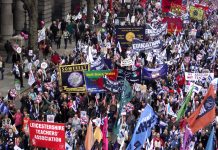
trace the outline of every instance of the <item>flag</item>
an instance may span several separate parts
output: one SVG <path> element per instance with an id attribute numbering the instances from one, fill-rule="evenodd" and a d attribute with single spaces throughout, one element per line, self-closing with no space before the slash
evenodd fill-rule
<path id="1" fill-rule="evenodd" d="M 107 136 L 108 126 L 108 117 L 104 118 L 104 122 L 103 120 L 104 124 L 102 128 L 103 140 L 102 150 L 108 150 L 108 140 Z"/>
<path id="2" fill-rule="evenodd" d="M 122 51 L 122 50 L 119 40 L 117 43 L 117 49 L 118 47 L 120 54 Z"/>
<path id="3" fill-rule="evenodd" d="M 114 127 L 114 133 L 117 134 L 119 133 L 119 131 L 121 123 L 119 120 L 121 118 L 119 118 L 121 113 L 124 106 L 125 105 L 131 100 L 133 96 L 132 93 L 132 89 L 128 81 L 126 80 L 124 80 L 123 83 L 121 97 L 119 103 L 118 115 L 118 119 L 115 124 Z"/>
<path id="4" fill-rule="evenodd" d="M 98 143 L 100 143 L 103 137 L 102 132 L 100 128 L 101 127 L 96 127 L 94 133 L 94 141 L 96 141 L 97 139 Z"/>
<path id="5" fill-rule="evenodd" d="M 215 130 L 214 132 L 214 127 L 213 127 L 210 134 L 209 138 L 207 142 L 206 149 L 204 150 L 215 150 L 215 144 L 214 140 L 215 136 L 214 134 Z"/>
<path id="6" fill-rule="evenodd" d="M 210 124 L 214 120 L 216 115 L 215 112 L 215 94 L 213 85 L 210 85 L 210 86 L 202 102 L 199 107 L 195 110 L 187 120 L 188 123 L 193 134 L 197 132 L 199 130 L 205 127 Z"/>
<path id="7" fill-rule="evenodd" d="M 155 125 L 157 122 L 157 118 L 154 112 L 152 107 L 148 104 L 147 104 L 143 112 L 142 112 L 140 117 L 135 128 L 134 133 L 130 142 L 127 148 L 127 150 L 140 150 L 148 137 L 151 135 L 151 130 Z"/>
<path id="8" fill-rule="evenodd" d="M 170 11 L 170 9 L 173 2 L 173 4 L 182 5 L 182 0 L 162 0 L 162 12 L 166 12 L 165 13 Z"/>
<path id="9" fill-rule="evenodd" d="M 123 107 L 125 105 L 131 100 L 133 96 L 132 93 L 132 89 L 128 81 L 126 80 L 124 80 L 124 83 L 122 88 L 121 101 L 120 101 L 122 105 L 119 105 Z"/>
<path id="10" fill-rule="evenodd" d="M 200 8 L 198 8 L 194 6 L 190 6 L 190 18 L 196 20 L 203 20 L 204 14 L 204 10 Z"/>
<path id="11" fill-rule="evenodd" d="M 181 144 L 182 148 L 181 150 L 189 150 L 189 148 L 192 138 L 193 135 L 191 131 L 188 127 L 186 127 L 183 139 L 183 144 L 182 146 Z"/>
<path id="12" fill-rule="evenodd" d="M 38 43 L 41 42 L 41 41 L 46 39 L 46 28 L 44 27 L 39 31 L 38 32 Z"/>
<path id="13" fill-rule="evenodd" d="M 180 120 L 184 115 L 188 104 L 191 98 L 193 91 L 194 88 L 193 85 L 187 96 L 184 102 L 179 110 L 177 114 L 177 118 L 176 121 Z"/>
<path id="14" fill-rule="evenodd" d="M 93 130 L 92 121 L 90 120 L 87 130 L 85 141 L 85 149 L 87 150 L 91 150 L 91 149 L 94 144 L 94 139 Z"/>

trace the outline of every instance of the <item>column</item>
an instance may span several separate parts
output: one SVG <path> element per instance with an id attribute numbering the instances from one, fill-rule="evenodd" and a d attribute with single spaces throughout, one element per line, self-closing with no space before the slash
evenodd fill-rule
<path id="1" fill-rule="evenodd" d="M 1 36 L 3 40 L 7 40 L 11 38 L 13 33 L 13 19 L 12 8 L 12 4 L 13 0 L 2 0 L 0 1 L 1 5 L 1 10 L 0 19 L 1 25 L 0 23 L 1 29 Z"/>
<path id="2" fill-rule="evenodd" d="M 52 5 L 51 0 L 39 0 L 38 7 L 39 15 L 39 19 L 43 20 L 45 23 L 50 23 L 52 18 L 51 19 L 52 15 Z"/>
<path id="3" fill-rule="evenodd" d="M 14 18 L 14 25 L 15 31 L 18 35 L 24 28 L 25 20 L 25 14 L 24 5 L 22 1 L 20 0 L 16 0 L 15 3 Z M 27 13 L 26 15 L 28 15 Z M 26 21 L 27 23 L 27 20 Z"/>
<path id="4" fill-rule="evenodd" d="M 62 3 L 63 3 L 62 6 L 62 19 L 65 19 L 68 13 L 70 12 L 71 14 L 71 0 L 63 0 Z"/>

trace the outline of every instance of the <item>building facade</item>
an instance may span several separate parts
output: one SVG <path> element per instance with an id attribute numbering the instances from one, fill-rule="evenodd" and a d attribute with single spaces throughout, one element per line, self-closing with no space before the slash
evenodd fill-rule
<path id="1" fill-rule="evenodd" d="M 28 28 L 28 14 L 22 1 L 23 0 L 0 0 L 0 41 L 1 43 L 9 39 L 14 35 L 18 34 L 25 29 L 27 30 Z M 64 19 L 69 12 L 74 12 L 74 9 L 80 4 L 80 0 L 38 0 L 38 20 L 42 20 L 47 24 L 49 24 L 53 20 L 60 19 Z"/>

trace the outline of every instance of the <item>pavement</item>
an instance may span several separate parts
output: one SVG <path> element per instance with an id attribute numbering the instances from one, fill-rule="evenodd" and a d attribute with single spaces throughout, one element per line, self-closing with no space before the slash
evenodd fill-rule
<path id="1" fill-rule="evenodd" d="M 11 71 L 12 71 L 12 63 L 6 63 L 5 65 L 4 80 L 0 80 L 0 93 L 5 97 L 10 89 L 15 88 L 14 83 L 14 76 Z M 54 42 L 52 46 L 53 50 L 57 51 L 58 53 L 62 55 L 65 54 L 69 54 L 75 46 L 75 41 L 71 41 L 73 42 L 70 44 L 68 42 L 68 46 L 67 49 L 64 49 L 64 42 L 62 38 L 61 45 L 60 49 L 56 49 L 56 45 Z M 19 96 L 20 96 L 25 93 L 28 93 L 29 87 L 28 83 L 27 82 L 28 80 L 24 78 L 24 88 L 22 88 L 19 92 L 18 90 L 19 95 L 16 100 L 18 102 L 15 102 L 16 107 L 19 108 L 20 106 L 19 100 Z M 0 55 L 3 56 L 3 60 L 4 59 L 6 58 L 6 54 L 4 50 L 2 51 L 0 51 Z"/>

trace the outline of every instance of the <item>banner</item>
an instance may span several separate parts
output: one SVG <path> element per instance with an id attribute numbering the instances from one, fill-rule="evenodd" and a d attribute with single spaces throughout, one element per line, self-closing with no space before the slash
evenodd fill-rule
<path id="1" fill-rule="evenodd" d="M 102 70 L 96 71 L 98 70 L 95 70 L 91 71 L 84 71 L 84 75 L 85 79 L 87 92 L 94 93 L 98 93 L 105 92 L 106 90 L 102 88 L 100 88 L 97 84 L 97 80 L 105 75 L 110 79 L 115 80 L 117 79 L 118 71 L 119 70 Z"/>
<path id="2" fill-rule="evenodd" d="M 162 12 L 165 12 L 166 13 L 170 11 L 171 5 L 173 3 L 178 5 L 182 5 L 182 0 L 162 0 Z"/>
<path id="3" fill-rule="evenodd" d="M 190 81 L 200 81 L 198 80 L 203 81 L 209 81 L 209 82 L 213 80 L 214 78 L 214 73 L 193 73 L 185 72 L 185 80 Z"/>
<path id="4" fill-rule="evenodd" d="M 102 56 L 100 56 L 92 63 L 91 64 L 91 70 L 103 70 L 105 68 L 105 64 L 104 60 Z"/>
<path id="5" fill-rule="evenodd" d="M 172 3 L 171 6 L 171 12 L 178 15 L 179 16 L 180 16 L 186 12 L 186 7 L 184 6 Z"/>
<path id="6" fill-rule="evenodd" d="M 104 76 L 104 77 L 98 79 L 97 82 L 97 83 L 100 88 L 104 88 L 108 90 L 113 93 L 118 93 L 122 91 L 123 82 L 119 81 L 113 81 L 108 78 L 109 77 Z"/>
<path id="7" fill-rule="evenodd" d="M 38 121 L 29 120 L 29 129 L 30 141 L 33 146 L 47 148 L 58 150 L 65 150 L 65 124 L 55 123 L 50 123 Z"/>
<path id="8" fill-rule="evenodd" d="M 115 27 L 116 29 L 116 44 L 119 41 L 122 48 L 125 47 L 125 48 L 130 47 L 131 47 L 132 42 L 134 38 L 139 38 L 137 39 L 144 40 L 145 38 L 145 33 L 144 35 L 145 27 L 143 26 L 117 26 Z"/>
<path id="9" fill-rule="evenodd" d="M 89 69 L 89 64 L 76 64 L 74 65 L 64 65 L 59 67 L 60 77 L 61 85 L 63 89 L 61 89 L 65 92 L 68 92 L 73 93 L 82 92 L 82 93 L 86 92 L 86 87 L 84 79 L 83 71 L 88 71 Z"/>
<path id="10" fill-rule="evenodd" d="M 144 79 L 155 79 L 161 77 L 166 76 L 168 71 L 168 65 L 166 64 L 164 65 L 160 66 L 162 67 L 152 69 L 150 68 L 143 68 L 142 73 L 143 80 Z"/>
<path id="11" fill-rule="evenodd" d="M 177 18 L 163 17 L 165 18 L 161 21 L 164 23 L 167 23 L 167 32 L 171 34 L 173 34 L 176 30 L 176 34 L 180 33 L 182 31 L 183 27 L 182 24 L 183 26 L 183 22 L 181 18 Z"/>
<path id="12" fill-rule="evenodd" d="M 129 82 L 133 84 L 134 83 L 141 83 L 141 68 L 138 68 L 138 69 L 134 71 L 128 70 L 117 65 L 116 64 L 116 68 L 118 68 L 118 80 L 123 80 L 125 79 Z"/>
<path id="13" fill-rule="evenodd" d="M 204 14 L 204 10 L 200 8 L 198 8 L 194 6 L 190 6 L 190 18 L 196 20 L 200 21 L 203 20 Z"/>
<path id="14" fill-rule="evenodd" d="M 153 42 L 148 42 L 137 39 L 133 39 L 132 46 L 133 51 L 138 51 L 136 52 L 143 51 L 152 51 L 154 49 L 161 49 L 163 45 L 162 41 L 161 40 L 151 41 Z"/>
<path id="15" fill-rule="evenodd" d="M 140 150 L 145 142 L 145 141 L 151 134 L 151 130 L 155 125 L 157 122 L 157 118 L 152 108 L 149 104 L 147 104 L 143 112 L 142 112 L 140 117 L 135 128 L 134 133 L 130 142 L 127 148 L 127 150 Z"/>
<path id="16" fill-rule="evenodd" d="M 158 35 L 165 34 L 166 33 L 167 27 L 167 23 L 163 24 L 160 28 L 154 29 L 145 29 L 145 35 L 151 37 L 160 36 Z"/>

